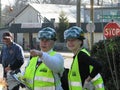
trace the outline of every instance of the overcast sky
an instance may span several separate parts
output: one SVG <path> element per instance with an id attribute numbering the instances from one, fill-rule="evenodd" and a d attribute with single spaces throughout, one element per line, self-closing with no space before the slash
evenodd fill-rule
<path id="1" fill-rule="evenodd" d="M 8 5 L 12 5 L 14 1 L 15 0 L 1 0 L 2 7 L 3 6 Z"/>
<path id="2" fill-rule="evenodd" d="M 2 7 L 4 7 L 6 5 L 14 5 L 12 4 L 16 1 L 14 0 L 1 0 Z M 110 0 L 101 0 L 99 1 L 110 2 L 112 1 Z M 88 2 L 88 4 L 90 0 L 82 0 L 82 2 Z M 120 0 L 112 0 L 113 1 L 120 1 Z M 96 0 L 95 0 L 93 1 L 98 1 Z"/>
<path id="3" fill-rule="evenodd" d="M 15 0 L 1 0 L 2 10 L 6 5 L 11 6 L 12 6 Z"/>

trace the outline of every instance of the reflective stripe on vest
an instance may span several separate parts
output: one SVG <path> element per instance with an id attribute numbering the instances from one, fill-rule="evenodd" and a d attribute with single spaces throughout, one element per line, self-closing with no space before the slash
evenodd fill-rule
<path id="1" fill-rule="evenodd" d="M 46 77 L 35 76 L 34 80 L 38 80 L 43 81 L 50 82 L 54 83 L 54 78 L 50 78 Z"/>
<path id="2" fill-rule="evenodd" d="M 100 78 L 102 77 L 100 76 L 102 75 L 98 74 L 90 81 L 95 81 Z"/>
<path id="3" fill-rule="evenodd" d="M 68 83 L 72 86 L 81 86 L 82 88 L 82 84 L 79 82 L 70 82 Z"/>
<path id="4" fill-rule="evenodd" d="M 100 88 L 104 88 L 104 85 L 103 84 L 99 84 L 94 87 L 99 89 Z"/>
<path id="5" fill-rule="evenodd" d="M 55 90 L 55 89 L 54 85 L 53 87 L 51 86 L 49 87 L 35 87 L 34 90 Z"/>

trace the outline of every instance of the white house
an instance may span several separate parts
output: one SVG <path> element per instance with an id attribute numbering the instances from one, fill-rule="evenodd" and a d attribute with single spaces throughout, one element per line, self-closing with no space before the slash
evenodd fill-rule
<path id="1" fill-rule="evenodd" d="M 64 5 L 48 4 L 29 4 L 25 7 L 27 8 L 22 9 L 24 10 L 18 14 L 11 23 L 15 22 L 16 23 L 42 23 L 46 19 L 50 21 L 53 19 L 54 19 L 57 24 L 59 21 L 59 16 L 62 11 L 64 12 L 69 21 L 69 22 L 74 23 L 76 22 L 76 6 L 74 5 Z"/>

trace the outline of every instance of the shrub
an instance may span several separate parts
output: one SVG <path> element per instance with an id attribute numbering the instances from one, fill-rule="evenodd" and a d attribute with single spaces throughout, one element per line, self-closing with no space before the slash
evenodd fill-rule
<path id="1" fill-rule="evenodd" d="M 91 55 L 99 60 L 101 60 L 101 61 L 103 64 L 103 69 L 101 73 L 103 77 L 105 84 L 106 90 L 120 90 L 120 37 L 115 37 L 110 39 L 104 40 L 102 40 L 94 44 L 91 51 Z"/>

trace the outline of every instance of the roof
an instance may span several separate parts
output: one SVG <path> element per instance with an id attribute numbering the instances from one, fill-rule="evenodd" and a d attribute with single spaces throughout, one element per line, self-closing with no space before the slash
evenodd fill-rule
<path id="1" fill-rule="evenodd" d="M 59 22 L 59 16 L 61 12 L 62 11 L 63 11 L 68 19 L 68 21 L 72 23 L 72 22 L 76 22 L 76 6 L 74 5 L 64 5 L 50 4 L 28 4 L 31 6 L 36 10 L 43 16 L 41 17 L 46 17 L 48 20 L 55 19 L 55 22 Z"/>

